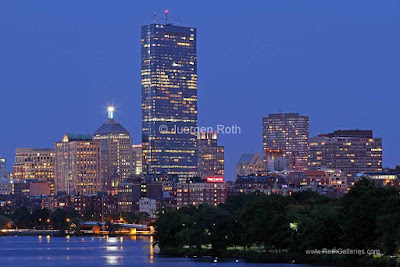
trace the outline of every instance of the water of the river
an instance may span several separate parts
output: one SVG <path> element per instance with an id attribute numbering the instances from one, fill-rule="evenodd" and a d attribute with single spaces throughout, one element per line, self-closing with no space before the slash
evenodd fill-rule
<path id="1" fill-rule="evenodd" d="M 153 249 L 152 242 L 150 237 L 86 237 L 65 237 L 35 236 L 2 236 L 0 239 L 0 266 L 27 266 L 31 267 L 36 266 L 87 266 L 121 265 L 130 266 L 197 266 L 220 265 L 241 267 L 249 264 L 247 264 L 241 260 L 236 263 L 236 259 L 221 261 L 214 263 L 212 259 L 175 258 L 159 256 L 156 249 Z M 266 266 L 273 267 L 283 266 L 288 267 L 293 266 L 297 267 L 302 265 L 283 264 L 269 264 Z"/>

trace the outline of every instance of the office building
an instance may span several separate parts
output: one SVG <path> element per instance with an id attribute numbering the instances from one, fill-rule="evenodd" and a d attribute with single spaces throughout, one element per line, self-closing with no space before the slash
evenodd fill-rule
<path id="1" fill-rule="evenodd" d="M 54 192 L 55 162 L 55 157 L 54 148 L 17 148 L 15 154 L 15 161 L 13 167 L 13 178 L 19 180 L 37 180 L 41 182 L 45 182 L 50 183 L 51 190 L 51 194 L 55 193 Z"/>
<path id="2" fill-rule="evenodd" d="M 137 176 L 138 175 L 142 174 L 142 161 L 143 157 L 142 152 L 142 145 L 140 144 L 138 145 L 132 145 L 132 155 L 134 167 L 134 172 Z"/>
<path id="3" fill-rule="evenodd" d="M 377 137 L 373 137 L 373 130 L 338 130 L 331 133 L 325 134 L 321 134 L 316 137 L 310 138 L 310 149 L 309 170 L 317 170 L 322 168 L 333 169 L 337 169 L 342 171 L 348 176 L 353 176 L 358 173 L 382 172 L 382 139 Z"/>
<path id="4" fill-rule="evenodd" d="M 211 176 L 224 176 L 224 146 L 218 146 L 217 139 L 217 133 L 204 133 L 202 132 L 198 134 L 197 144 L 198 156 L 198 176 L 204 178 Z"/>
<path id="5" fill-rule="evenodd" d="M 6 177 L 6 160 L 5 158 L 1 158 L 0 156 L 0 179 L 5 179 Z"/>
<path id="6" fill-rule="evenodd" d="M 168 174 L 177 175 L 182 179 L 196 175 L 197 164 L 196 141 L 197 113 L 197 62 L 196 29 L 192 27 L 177 26 L 170 24 L 153 24 L 142 26 L 141 33 L 141 51 L 142 63 L 141 67 L 142 87 L 142 133 L 143 155 L 143 173 L 148 174 Z"/>
<path id="7" fill-rule="evenodd" d="M 92 136 L 87 134 L 65 134 L 61 142 L 55 142 L 55 189 L 56 193 L 64 192 L 68 194 L 77 195 L 95 195 L 102 190 L 101 174 L 100 141 L 92 139 Z"/>
<path id="8" fill-rule="evenodd" d="M 263 152 L 264 160 L 268 160 L 269 155 L 267 154 L 271 151 L 275 151 L 280 150 L 285 161 L 284 163 L 289 170 L 307 170 L 308 150 L 309 124 L 309 120 L 308 116 L 303 116 L 297 113 L 281 113 L 277 114 L 269 114 L 269 116 L 263 118 Z"/>
<path id="9" fill-rule="evenodd" d="M 129 133 L 121 124 L 114 120 L 114 107 L 110 106 L 108 109 L 108 120 L 100 126 L 93 134 L 93 140 L 98 140 L 101 145 L 101 180 L 103 189 L 110 190 L 118 185 L 118 182 L 128 178 L 134 173 L 134 165 L 132 157 L 132 139 Z"/>

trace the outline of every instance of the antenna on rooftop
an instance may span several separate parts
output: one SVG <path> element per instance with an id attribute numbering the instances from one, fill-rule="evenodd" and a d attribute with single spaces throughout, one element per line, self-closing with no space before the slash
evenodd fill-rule
<path id="1" fill-rule="evenodd" d="M 111 106 L 111 105 L 107 107 L 108 115 L 108 119 L 112 120 L 113 118 L 114 120 L 114 114 L 115 110 L 114 106 Z"/>
<path id="2" fill-rule="evenodd" d="M 168 12 L 169 12 L 167 8 L 164 12 L 165 12 L 165 17 L 166 23 L 165 23 L 167 26 L 168 22 Z"/>
<path id="3" fill-rule="evenodd" d="M 156 24 L 157 23 L 156 14 L 155 12 L 153 18 L 153 23 Z"/>

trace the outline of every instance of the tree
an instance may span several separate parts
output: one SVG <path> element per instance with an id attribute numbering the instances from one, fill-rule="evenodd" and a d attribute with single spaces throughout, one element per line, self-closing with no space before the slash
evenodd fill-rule
<path id="1" fill-rule="evenodd" d="M 341 247 L 341 239 L 343 232 L 340 222 L 340 217 L 341 209 L 339 206 L 331 205 L 318 205 L 309 210 L 299 218 L 297 233 L 299 240 L 299 252 L 303 253 L 307 249 L 338 248 Z"/>
<path id="2" fill-rule="evenodd" d="M 390 255 L 395 255 L 400 248 L 400 197 L 399 193 L 391 192 L 387 195 L 391 195 L 385 202 L 379 212 L 377 219 L 377 226 L 378 242 L 381 248 L 385 254 Z M 397 191 L 393 188 L 387 188 L 391 191 Z"/>
<path id="3" fill-rule="evenodd" d="M 81 218 L 85 221 L 100 221 L 101 219 L 100 213 L 99 212 L 94 210 L 95 209 L 85 209 L 84 213 L 83 214 L 83 218 Z"/>
<path id="4" fill-rule="evenodd" d="M 0 229 L 3 229 L 8 228 L 9 224 L 11 220 L 11 219 L 3 215 L 0 215 Z"/>
<path id="5" fill-rule="evenodd" d="M 364 249 L 371 249 L 376 248 L 376 242 L 379 236 L 377 230 L 377 218 L 380 211 L 383 207 L 385 203 L 393 194 L 397 194 L 396 190 L 392 190 L 382 187 L 378 187 L 371 181 L 367 179 L 362 179 L 352 187 L 349 193 L 344 196 L 342 200 L 343 210 L 343 219 L 344 241 L 344 247 Z"/>
<path id="6" fill-rule="evenodd" d="M 289 239 L 291 235 L 291 232 L 289 226 L 291 222 L 285 210 L 285 201 L 284 197 L 275 195 L 265 196 L 259 198 L 258 200 L 251 203 L 243 210 L 238 220 L 242 223 L 245 230 L 244 234 L 246 239 L 253 243 L 263 244 L 266 249 L 271 248 L 286 248 Z"/>
<path id="7" fill-rule="evenodd" d="M 196 214 L 192 217 L 192 221 L 189 226 L 190 226 L 191 234 L 192 238 L 197 242 L 197 248 L 200 244 L 209 243 L 212 247 L 212 251 L 213 255 L 217 256 L 221 254 L 232 242 L 233 238 L 233 233 L 235 229 L 235 220 L 232 215 L 225 210 L 219 207 L 215 207 L 207 205 L 200 205 Z M 199 236 L 195 236 L 196 233 Z"/>
<path id="8" fill-rule="evenodd" d="M 174 210 L 170 209 L 166 209 L 161 212 L 159 217 L 155 223 L 156 234 L 155 235 L 155 243 L 159 246 L 161 251 L 165 251 L 171 248 L 177 249 L 183 247 L 183 239 L 179 237 L 178 233 L 184 230 L 186 221 L 183 216 L 186 209 Z"/>
<path id="9" fill-rule="evenodd" d="M 42 209 L 38 209 L 40 208 L 33 210 L 31 217 L 33 222 L 34 222 L 35 228 L 39 227 L 42 228 L 48 225 L 47 222 L 47 221 L 50 217 L 51 212 L 50 211 L 50 210 L 46 208 Z"/>
<path id="10" fill-rule="evenodd" d="M 14 220 L 14 225 L 18 228 L 30 229 L 33 228 L 34 225 L 32 220 L 31 219 L 31 215 L 27 208 L 25 207 L 20 207 L 15 210 L 12 216 L 13 222 Z"/>

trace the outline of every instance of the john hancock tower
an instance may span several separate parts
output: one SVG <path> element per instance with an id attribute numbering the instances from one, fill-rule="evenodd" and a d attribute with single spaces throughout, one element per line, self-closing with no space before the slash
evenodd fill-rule
<path id="1" fill-rule="evenodd" d="M 142 89 L 142 130 L 143 160 L 143 172 L 149 174 L 161 174 L 165 173 L 176 175 L 181 179 L 196 175 L 197 158 L 196 145 L 196 131 L 186 131 L 197 126 L 197 61 L 196 28 L 172 25 L 166 21 L 165 25 L 155 23 L 143 26 L 141 30 L 141 55 L 142 61 L 141 65 Z"/>

